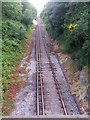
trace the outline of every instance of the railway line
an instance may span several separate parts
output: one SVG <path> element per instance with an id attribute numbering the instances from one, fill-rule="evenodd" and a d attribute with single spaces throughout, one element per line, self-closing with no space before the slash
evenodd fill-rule
<path id="1" fill-rule="evenodd" d="M 27 79 L 25 83 L 25 85 L 20 92 L 20 94 L 18 93 L 16 101 L 16 107 L 14 111 L 13 110 L 12 115 L 39 115 L 55 115 L 53 116 L 62 115 L 80 115 L 81 113 L 80 109 L 74 97 L 71 95 L 68 83 L 65 76 L 60 64 L 59 60 L 57 58 L 55 53 L 51 52 L 50 47 L 49 47 L 51 42 L 47 32 L 44 26 L 43 22 L 39 17 L 38 20 L 38 24 L 36 28 L 34 29 L 32 37 L 34 45 L 33 48 L 31 55 L 31 59 L 27 66 L 28 74 Z"/>
<path id="2" fill-rule="evenodd" d="M 48 44 L 50 44 L 50 41 L 43 24 L 42 20 L 39 17 L 38 21 L 38 25 L 36 29 L 36 39 L 35 43 L 36 47 L 36 66 L 37 89 L 37 99 L 36 97 L 37 105 L 36 109 L 37 111 L 37 115 L 51 115 L 56 114 L 61 115 L 59 114 L 66 115 L 73 115 L 80 114 L 80 110 L 77 104 L 74 99 L 74 98 L 70 93 L 70 91 L 68 85 L 61 68 L 60 65 L 59 61 L 57 60 L 56 56 L 51 53 L 50 52 L 49 47 L 48 49 Z M 51 85 L 51 89 L 50 87 Z"/>

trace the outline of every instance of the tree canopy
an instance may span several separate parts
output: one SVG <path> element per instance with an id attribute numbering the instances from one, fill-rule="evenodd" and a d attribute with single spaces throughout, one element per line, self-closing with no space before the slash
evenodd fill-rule
<path id="1" fill-rule="evenodd" d="M 79 69 L 82 69 L 83 66 L 88 64 L 88 53 L 90 50 L 90 48 L 88 48 L 88 5 L 89 5 L 88 3 L 80 2 L 67 2 L 69 3 L 63 2 L 48 2 L 44 7 L 43 12 L 42 10 L 41 16 L 43 19 L 45 23 L 46 28 L 51 36 L 55 39 L 57 39 L 64 50 L 71 54 L 75 64 L 77 65 Z"/>

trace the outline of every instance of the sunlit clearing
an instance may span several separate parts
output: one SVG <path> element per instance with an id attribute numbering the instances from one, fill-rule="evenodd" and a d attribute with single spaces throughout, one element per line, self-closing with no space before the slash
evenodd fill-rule
<path id="1" fill-rule="evenodd" d="M 47 0 L 29 0 L 30 2 L 31 3 L 36 7 L 38 14 L 39 15 L 43 9 L 44 5 L 49 1 Z"/>

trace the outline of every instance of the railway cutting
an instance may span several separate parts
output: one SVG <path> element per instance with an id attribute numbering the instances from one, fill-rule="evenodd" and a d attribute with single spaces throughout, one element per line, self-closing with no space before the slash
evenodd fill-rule
<path id="1" fill-rule="evenodd" d="M 30 62 L 28 64 L 28 68 L 26 69 L 29 69 L 28 76 L 28 80 L 27 78 L 26 84 L 21 90 L 16 97 L 15 105 L 15 109 L 13 110 L 12 115 L 54 115 L 79 115 L 81 114 L 80 109 L 74 97 L 71 95 L 69 87 L 66 79 L 62 69 L 59 61 L 57 58 L 55 53 L 51 53 L 50 50 L 49 46 L 50 44 L 50 38 L 44 26 L 44 24 L 41 18 L 38 18 L 38 24 L 35 28 L 33 32 L 33 44 L 34 42 L 33 50 L 32 50 Z"/>

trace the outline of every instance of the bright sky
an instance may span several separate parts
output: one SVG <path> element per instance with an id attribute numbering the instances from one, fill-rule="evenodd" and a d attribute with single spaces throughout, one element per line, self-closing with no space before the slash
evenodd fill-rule
<path id="1" fill-rule="evenodd" d="M 49 0 L 29 0 L 30 2 L 31 3 L 35 6 L 38 12 L 39 15 L 42 10 L 44 6 L 48 1 Z"/>

